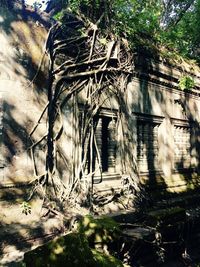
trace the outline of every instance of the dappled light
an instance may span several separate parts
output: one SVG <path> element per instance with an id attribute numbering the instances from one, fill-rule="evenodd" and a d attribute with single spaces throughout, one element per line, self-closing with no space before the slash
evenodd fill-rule
<path id="1" fill-rule="evenodd" d="M 119 35 L 122 28 L 116 23 L 112 33 L 109 27 L 113 25 L 108 16 L 112 11 L 108 9 L 105 18 L 99 14 L 100 3 L 95 14 L 85 9 L 86 3 L 77 3 L 83 14 L 70 14 L 68 9 L 53 18 L 61 18 L 59 22 L 35 7 L 35 9 L 25 5 L 23 1 L 13 1 L 3 5 L 0 10 L 0 265 L 22 260 L 25 251 L 24 260 L 27 266 L 123 266 L 123 263 L 133 267 L 137 261 L 142 266 L 149 262 L 143 251 L 150 251 L 153 261 L 160 264 L 173 255 L 173 252 L 184 259 L 187 251 L 191 249 L 195 235 L 199 236 L 199 233 L 193 225 L 198 225 L 200 221 L 200 67 L 180 58 L 171 58 L 163 47 L 162 52 L 159 47 L 149 44 L 154 41 L 148 34 L 136 34 L 131 31 L 129 34 Z M 135 46 L 129 44 L 131 32 L 135 36 Z M 61 236 L 36 249 L 38 245 L 50 240 L 56 236 Z M 53 1 L 49 12 L 57 12 Z M 72 13 L 77 5 L 72 1 Z M 146 25 L 147 32 L 152 30 Z"/>

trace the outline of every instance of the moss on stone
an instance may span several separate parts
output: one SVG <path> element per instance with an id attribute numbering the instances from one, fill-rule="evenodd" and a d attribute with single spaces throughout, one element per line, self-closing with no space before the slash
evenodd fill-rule
<path id="1" fill-rule="evenodd" d="M 111 255 L 106 255 L 96 250 L 92 250 L 94 256 L 95 262 L 95 267 L 123 267 L 123 266 L 122 262 Z"/>
<path id="2" fill-rule="evenodd" d="M 63 266 L 72 267 L 90 267 L 95 266 L 95 260 L 92 252 L 86 239 L 82 234 L 76 233 L 71 233 L 65 236 L 57 238 L 40 247 L 36 248 L 36 249 L 25 254 L 24 260 L 27 266 L 32 267 L 47 267 L 45 266 L 54 267 L 65 267 Z"/>
<path id="3" fill-rule="evenodd" d="M 118 225 L 112 218 L 106 217 L 95 218 L 90 215 L 88 215 L 83 218 L 80 222 L 78 228 L 79 232 L 85 235 L 89 241 L 89 242 L 92 247 L 96 243 L 102 243 L 102 244 L 111 242 L 112 240 L 116 239 L 120 231 Z"/>
<path id="4" fill-rule="evenodd" d="M 26 253 L 24 259 L 26 266 L 33 267 L 77 267 L 123 267 L 122 262 L 111 255 L 107 255 L 94 249 L 95 242 L 101 243 L 102 245 L 111 241 L 119 230 L 118 224 L 111 219 L 106 217 L 96 219 L 91 216 L 85 216 L 79 225 L 79 232 L 75 233 L 71 233 L 65 236 L 60 237 L 53 240 L 44 245 Z"/>

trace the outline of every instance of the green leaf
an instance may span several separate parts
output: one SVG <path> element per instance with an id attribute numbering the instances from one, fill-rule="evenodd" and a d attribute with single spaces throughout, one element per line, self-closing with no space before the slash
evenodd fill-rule
<path id="1" fill-rule="evenodd" d="M 31 214 L 31 206 L 28 202 L 24 201 L 25 202 L 22 202 L 20 206 L 22 210 L 22 213 L 26 215 Z"/>
<path id="2" fill-rule="evenodd" d="M 184 76 L 179 79 L 179 83 L 178 85 L 181 90 L 188 90 L 192 89 L 195 85 L 194 80 L 192 77 L 187 75 L 188 76 Z"/>

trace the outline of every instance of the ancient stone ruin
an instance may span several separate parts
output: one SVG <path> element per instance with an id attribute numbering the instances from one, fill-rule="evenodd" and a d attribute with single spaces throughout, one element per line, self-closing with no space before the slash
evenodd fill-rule
<path id="1" fill-rule="evenodd" d="M 99 195 L 112 195 L 131 189 L 131 194 L 137 198 L 140 190 L 147 192 L 147 198 L 151 206 L 164 197 L 188 193 L 191 197 L 199 187 L 200 145 L 200 71 L 199 67 L 183 61 L 178 62 L 150 54 L 141 49 L 134 54 L 131 68 L 127 70 L 126 85 L 117 81 L 118 90 L 104 80 L 102 84 L 107 85 L 101 88 L 101 95 L 96 94 L 98 87 L 91 93 L 90 87 L 85 85 L 85 79 L 81 80 L 80 90 L 74 95 L 60 95 L 57 103 L 63 104 L 56 108 L 59 118 L 54 124 L 55 136 L 53 165 L 48 167 L 51 173 L 59 183 L 56 188 L 67 187 L 73 189 L 81 176 L 80 184 L 86 187 L 89 193 Z M 12 222 L 21 222 L 23 216 L 23 224 L 28 223 L 28 219 L 25 214 L 21 214 L 17 199 L 26 200 L 35 185 L 36 180 L 41 185 L 47 174 L 47 149 L 48 137 L 50 106 L 48 69 L 49 65 L 48 56 L 45 52 L 45 45 L 51 22 L 45 15 L 39 14 L 28 8 L 15 7 L 14 11 L 4 8 L 0 9 L 0 42 L 1 46 L 0 57 L 0 189 L 2 218 L 5 224 Z M 98 64 L 108 67 L 117 64 L 115 53 L 118 48 L 117 44 L 113 44 L 113 48 L 105 51 L 103 58 L 98 59 Z M 32 219 L 38 221 L 39 215 L 38 206 L 43 201 L 32 198 Z M 182 77 L 192 77 L 195 86 L 181 90 L 179 84 Z M 84 134 L 84 122 L 86 112 L 89 119 L 90 130 Z M 60 53 L 55 64 L 62 65 L 66 55 Z M 67 24 L 66 33 L 74 32 L 74 25 Z M 95 59 L 89 58 L 91 66 L 87 70 L 94 68 Z M 73 58 L 74 49 L 73 45 L 67 53 Z M 77 66 L 85 72 L 85 63 Z M 96 72 L 97 85 L 102 80 Z M 73 93 L 74 84 L 68 82 L 69 87 Z M 72 70 L 69 74 L 68 79 L 75 75 L 71 66 Z M 109 62 L 104 61 L 108 55 L 110 51 Z M 93 33 L 88 31 L 87 35 L 92 38 Z M 78 26 L 82 27 L 80 22 L 74 21 Z M 98 112 L 95 112 L 98 100 Z M 62 196 L 66 193 L 59 192 Z M 93 139 L 87 137 L 93 135 Z M 92 115 L 88 116 L 89 110 Z"/>
<path id="2" fill-rule="evenodd" d="M 123 100 L 127 107 L 128 113 L 126 118 L 128 126 L 131 130 L 131 136 L 126 140 L 127 152 L 131 146 L 131 153 L 130 164 L 137 166 L 136 174 L 144 184 L 162 185 L 168 192 L 183 191 L 198 184 L 199 150 L 199 68 L 186 63 L 174 64 L 167 62 L 158 57 L 156 59 L 140 51 L 134 58 L 133 74 L 129 75 L 127 90 L 124 94 Z M 44 61 L 38 73 L 37 68 L 40 63 L 48 30 L 45 23 L 42 19 L 36 21 L 34 12 L 27 9 L 25 13 L 18 11 L 18 15 L 9 11 L 1 12 L 1 95 L 1 187 L 19 187 L 28 183 L 34 176 L 30 152 L 31 142 L 30 137 L 34 140 L 39 140 L 46 131 L 46 117 L 39 118 L 45 109 L 47 102 L 47 67 Z M 121 107 L 115 97 L 111 95 L 109 100 L 105 100 L 101 107 L 99 114 L 93 119 L 97 121 L 94 132 L 102 168 L 102 177 L 98 178 L 100 171 L 94 158 L 93 164 L 95 185 L 99 190 L 109 189 L 109 187 L 120 188 L 121 184 L 121 178 L 127 175 L 126 170 L 122 163 L 121 158 L 127 155 L 121 155 L 120 148 L 121 128 L 117 115 Z M 79 130 L 74 127 L 81 127 L 81 117 L 84 109 L 80 107 L 78 117 L 74 123 L 73 104 L 64 109 L 63 121 L 65 134 L 61 143 L 63 156 L 69 165 L 67 169 L 68 175 L 63 173 L 62 176 L 65 181 L 72 171 L 71 163 L 74 158 L 74 131 Z M 36 157 L 39 161 L 36 172 L 41 174 L 45 167 L 44 149 L 41 141 L 38 147 L 34 144 Z M 184 75 L 192 76 L 195 85 L 192 89 L 180 90 L 178 85 L 179 81 Z M 85 102 L 85 93 L 81 93 L 78 104 L 84 106 Z M 38 131 L 32 132 L 33 128 L 38 122 Z M 190 175 L 190 180 L 183 177 L 186 173 Z M 64 167 L 60 165 L 59 172 L 64 172 Z"/>

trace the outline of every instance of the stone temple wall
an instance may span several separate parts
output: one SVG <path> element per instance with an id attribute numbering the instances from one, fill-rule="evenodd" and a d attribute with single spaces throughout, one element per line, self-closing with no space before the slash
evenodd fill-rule
<path id="1" fill-rule="evenodd" d="M 32 176 L 32 168 L 30 158 L 30 154 L 27 149 L 30 145 L 29 133 L 39 117 L 43 108 L 46 104 L 45 79 L 45 70 L 42 68 L 36 81 L 32 83 L 31 81 L 37 69 L 38 65 L 42 56 L 45 39 L 47 33 L 44 27 L 38 27 L 31 17 L 31 13 L 27 12 L 27 20 L 24 19 L 24 13 L 19 11 L 17 14 L 5 8 L 0 10 L 0 25 L 1 29 L 0 34 L 1 51 L 0 76 L 1 132 L 1 162 L 0 160 L 1 179 L 0 184 L 11 184 L 28 182 Z M 40 122 L 40 131 L 36 134 L 42 135 L 45 130 L 44 128 L 45 120 Z"/>
<path id="2" fill-rule="evenodd" d="M 123 183 L 129 178 L 130 170 L 132 170 L 132 178 L 141 182 L 143 187 L 150 191 L 156 198 L 158 193 L 162 196 L 167 193 L 171 196 L 183 192 L 184 205 L 187 205 L 186 192 L 191 197 L 190 201 L 196 202 L 194 191 L 199 188 L 200 148 L 200 68 L 184 63 L 179 64 L 169 63 L 142 54 L 135 57 L 134 73 L 129 80 L 128 87 L 122 98 L 127 107 L 127 113 L 124 121 L 125 125 L 121 125 L 118 120 L 118 112 L 121 108 L 113 95 L 108 102 L 105 97 L 104 105 L 101 110 L 95 134 L 100 154 L 103 171 L 102 175 L 97 171 L 93 177 L 94 189 L 102 194 L 121 190 Z M 34 149 L 34 156 L 38 166 L 34 169 L 34 162 L 30 148 L 47 133 L 47 120 L 46 115 L 39 119 L 47 104 L 47 72 L 48 68 L 46 58 L 43 58 L 44 46 L 50 24 L 47 17 L 20 6 L 16 6 L 14 11 L 2 7 L 0 2 L 0 220 L 0 237 L 2 241 L 0 245 L 0 262 L 2 254 L 10 253 L 14 247 L 20 251 L 23 242 L 29 249 L 38 237 L 52 238 L 52 233 L 57 234 L 63 232 L 64 227 L 63 218 L 55 216 L 40 217 L 49 211 L 43 207 L 43 198 L 35 196 L 28 202 L 31 206 L 31 214 L 22 213 L 21 204 L 30 197 L 31 188 L 29 182 L 45 171 L 45 155 L 46 149 L 42 141 Z M 78 122 L 82 114 L 74 116 L 73 111 L 73 101 L 63 111 L 63 129 L 64 133 L 61 140 L 62 160 L 58 159 L 57 164 L 59 174 L 66 184 L 72 170 L 73 159 L 80 159 L 80 155 L 76 154 L 75 134 L 80 130 Z M 178 79 L 185 75 L 190 75 L 195 80 L 195 89 L 181 91 L 178 87 Z M 119 211 L 120 207 L 114 204 L 111 210 L 110 205 L 106 212 L 110 213 L 114 210 Z M 125 128 L 125 143 L 122 142 L 122 128 Z M 83 91 L 80 96 L 80 107 L 85 98 Z M 38 129 L 31 135 L 36 124 Z M 124 152 L 120 153 L 123 145 Z M 137 169 L 133 168 L 136 162 Z M 8 248 L 7 243 L 12 245 Z"/>
<path id="3" fill-rule="evenodd" d="M 161 185 L 170 192 L 178 192 L 193 188 L 198 184 L 198 177 L 200 158 L 199 128 L 200 118 L 200 102 L 199 73 L 197 67 L 195 71 L 190 65 L 186 64 L 181 67 L 177 65 L 164 64 L 162 61 L 156 61 L 151 58 L 145 57 L 146 58 L 136 63 L 136 71 L 135 76 L 129 85 L 128 96 L 128 103 L 135 119 L 135 125 L 134 132 L 136 137 L 137 147 L 135 151 L 135 155 L 137 159 L 140 176 L 144 178 L 144 183 L 157 184 Z M 181 91 L 178 86 L 178 80 L 185 75 L 193 77 L 195 84 L 195 89 Z"/>
<path id="4" fill-rule="evenodd" d="M 132 158 L 137 161 L 139 177 L 144 184 L 162 185 L 169 191 L 178 190 L 182 191 L 198 185 L 198 180 L 200 145 L 199 127 L 200 119 L 200 94 L 199 69 L 186 64 L 174 65 L 150 58 L 145 55 L 140 55 L 135 60 L 135 70 L 129 82 L 125 102 L 128 106 L 129 114 L 128 124 L 131 131 L 131 137 L 127 137 L 126 143 Z M 0 184 L 2 188 L 26 186 L 28 182 L 34 178 L 33 163 L 30 150 L 31 145 L 45 134 L 47 125 L 45 116 L 37 123 L 39 118 L 47 103 L 47 67 L 44 61 L 36 79 L 34 77 L 44 50 L 44 45 L 48 29 L 45 28 L 46 18 L 36 22 L 31 10 L 15 13 L 1 9 L 0 14 L 0 39 L 1 47 L 0 72 L 0 148 Z M 113 98 L 112 105 L 105 104 L 100 115 L 99 124 L 97 128 L 98 145 L 101 152 L 103 168 L 104 168 L 103 179 L 96 176 L 96 188 L 100 190 L 111 188 L 121 188 L 121 178 L 124 174 L 121 158 L 118 148 L 120 129 L 117 124 L 117 112 L 119 108 Z M 62 148 L 70 167 L 73 151 L 73 145 L 72 108 L 67 108 L 63 115 L 65 136 L 62 141 Z M 189 75 L 193 77 L 196 85 L 194 89 L 182 91 L 178 88 L 178 79 L 183 75 Z M 36 149 L 35 154 L 37 158 L 37 174 L 44 172 L 45 164 L 45 153 L 42 141 Z M 64 166 L 60 165 L 60 172 L 65 180 L 67 175 L 64 171 Z M 30 134 L 33 128 L 38 123 L 38 128 L 30 138 Z"/>

